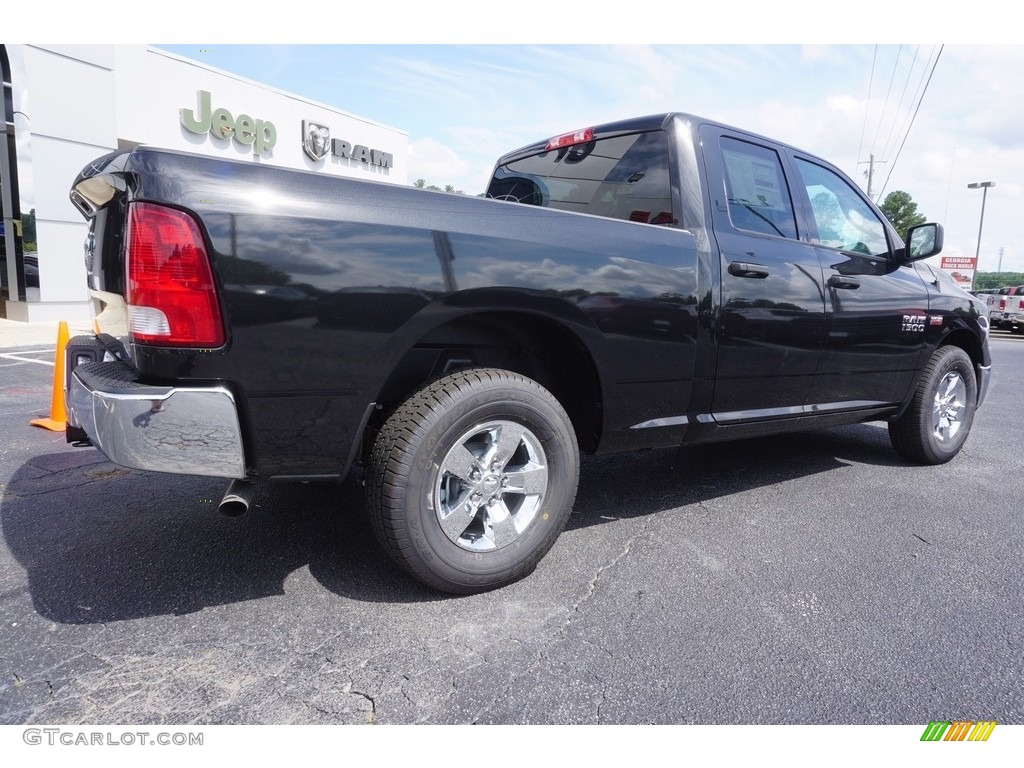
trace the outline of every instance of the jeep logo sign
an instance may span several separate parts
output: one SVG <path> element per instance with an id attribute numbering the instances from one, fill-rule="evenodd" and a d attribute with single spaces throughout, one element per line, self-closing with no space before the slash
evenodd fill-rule
<path id="1" fill-rule="evenodd" d="M 308 157 L 315 161 L 321 161 L 328 153 L 341 158 L 353 161 L 360 161 L 372 166 L 377 166 L 383 168 L 391 168 L 393 164 L 393 154 L 376 149 L 371 149 L 363 145 L 354 145 L 346 141 L 331 138 L 329 127 L 304 119 L 302 128 L 303 148 Z"/>
<path id="2" fill-rule="evenodd" d="M 277 138 L 277 131 L 273 123 L 241 114 L 235 117 L 225 108 L 211 109 L 211 93 L 207 91 L 198 91 L 198 110 L 194 111 L 187 108 L 181 108 L 179 113 L 182 126 L 190 132 L 201 135 L 208 132 L 215 137 L 226 140 L 233 139 L 240 144 L 253 147 L 254 154 L 260 156 L 274 148 Z"/>

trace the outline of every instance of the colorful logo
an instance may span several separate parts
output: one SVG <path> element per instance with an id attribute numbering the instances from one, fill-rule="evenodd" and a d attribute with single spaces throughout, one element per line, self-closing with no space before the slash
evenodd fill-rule
<path id="1" fill-rule="evenodd" d="M 920 739 L 922 741 L 987 741 L 992 732 L 997 724 L 996 721 L 930 721 Z"/>

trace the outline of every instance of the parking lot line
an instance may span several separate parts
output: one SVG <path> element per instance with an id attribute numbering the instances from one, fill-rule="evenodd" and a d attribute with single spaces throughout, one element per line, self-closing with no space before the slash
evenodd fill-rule
<path id="1" fill-rule="evenodd" d="M 52 367 L 56 364 L 54 361 L 40 360 L 26 357 L 22 357 L 19 355 L 7 353 L 0 353 L 0 358 L 5 359 L 13 360 L 21 362 L 27 362 L 47 365 Z M 45 352 L 49 350 L 41 350 L 38 352 Z"/>

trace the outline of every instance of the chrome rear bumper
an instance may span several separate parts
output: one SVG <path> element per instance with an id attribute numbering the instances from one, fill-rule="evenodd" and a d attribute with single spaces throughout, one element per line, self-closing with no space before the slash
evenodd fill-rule
<path id="1" fill-rule="evenodd" d="M 137 381 L 135 371 L 122 361 L 81 364 L 71 372 L 66 398 L 68 424 L 83 429 L 92 441 L 111 461 L 129 468 L 161 472 L 236 478 L 245 478 L 245 457 L 236 403 L 231 391 L 223 386 L 176 387 L 144 385 Z"/>

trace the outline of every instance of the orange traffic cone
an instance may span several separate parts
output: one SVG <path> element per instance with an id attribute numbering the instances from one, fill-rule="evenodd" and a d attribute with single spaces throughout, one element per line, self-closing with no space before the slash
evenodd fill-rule
<path id="1" fill-rule="evenodd" d="M 66 411 L 64 399 L 64 393 L 65 349 L 69 340 L 69 328 L 66 321 L 60 321 L 58 329 L 56 357 L 52 388 L 50 414 L 48 418 L 35 419 L 30 422 L 31 425 L 38 426 L 57 432 L 64 432 L 66 425 Z"/>

